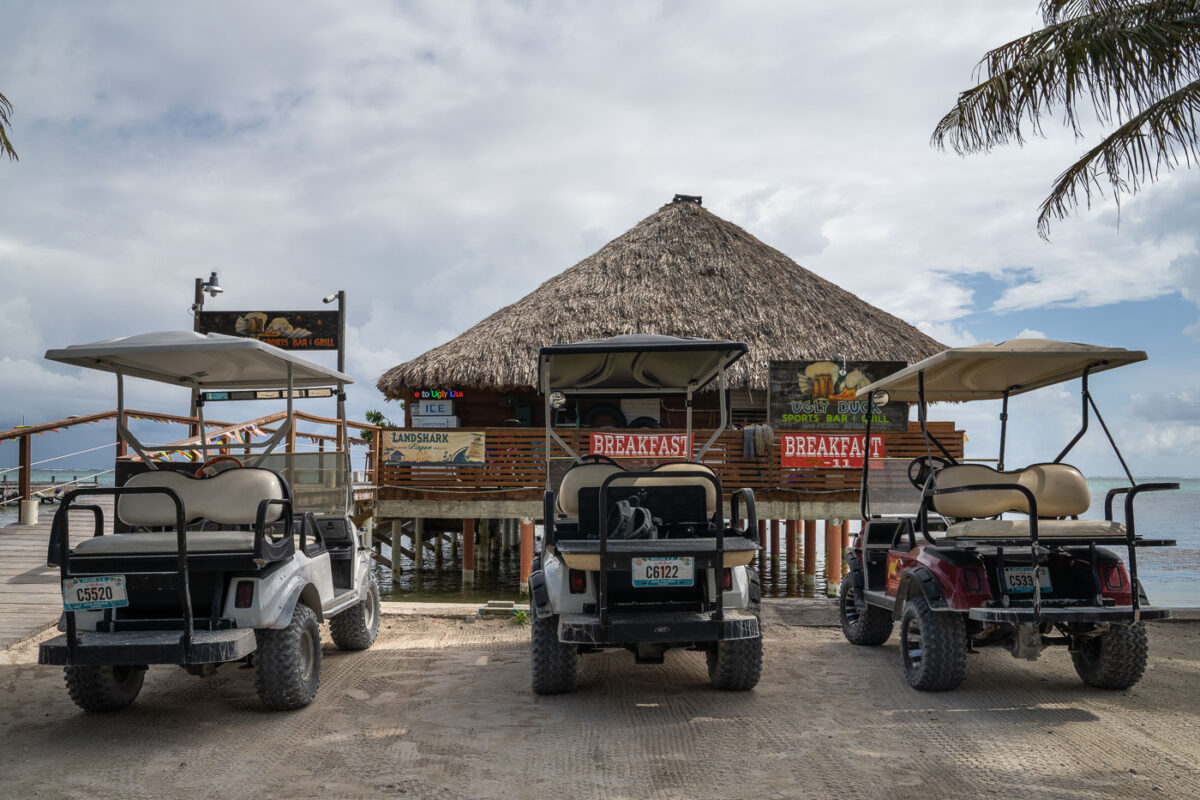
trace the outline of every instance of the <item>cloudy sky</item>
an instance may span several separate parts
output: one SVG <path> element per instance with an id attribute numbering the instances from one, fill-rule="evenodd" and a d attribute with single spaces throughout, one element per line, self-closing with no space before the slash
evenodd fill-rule
<path id="1" fill-rule="evenodd" d="M 1036 2 L 930 1 L 919 6 L 882 2 L 676 2 L 38 3 L 6 2 L 0 32 L 0 89 L 15 106 L 12 134 L 21 161 L 0 163 L 0 429 L 113 407 L 113 380 L 44 363 L 47 348 L 152 330 L 189 329 L 193 279 L 217 269 L 226 292 L 207 308 L 318 308 L 322 296 L 342 288 L 348 293 L 352 414 L 385 406 L 373 383 L 384 370 L 446 340 L 599 248 L 680 192 L 703 195 L 705 205 L 814 271 L 952 345 L 1033 335 L 1146 349 L 1152 361 L 1096 378 L 1101 405 L 1139 475 L 1200 475 L 1200 227 L 1200 172 L 1178 172 L 1117 207 L 1107 200 L 1054 228 L 1050 245 L 1035 235 L 1036 209 L 1054 177 L 1096 141 L 1050 126 L 1048 139 L 965 159 L 931 149 L 928 138 L 985 51 L 1037 26 Z M 1011 461 L 1042 459 L 1071 437 L 1078 413 L 1077 388 L 1014 403 L 1012 425 L 1020 432 Z M 996 445 L 985 408 L 937 409 L 967 424 L 971 451 L 984 455 Z M 130 406 L 186 412 L 186 394 L 165 388 L 131 387 Z M 1094 473 L 1119 470 L 1094 435 L 1074 460 Z M 80 447 L 95 434 L 38 437 L 34 458 Z M 15 445 L 0 444 L 0 465 L 15 462 Z"/>

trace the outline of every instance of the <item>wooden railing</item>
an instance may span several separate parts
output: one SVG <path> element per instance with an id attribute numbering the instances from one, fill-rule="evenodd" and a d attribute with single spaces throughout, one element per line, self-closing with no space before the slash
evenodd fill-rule
<path id="1" fill-rule="evenodd" d="M 423 466 L 378 465 L 379 499 L 427 498 L 476 496 L 480 499 L 498 498 L 539 498 L 546 482 L 545 434 L 542 428 L 485 428 L 486 463 L 479 465 Z M 860 469 L 797 469 L 781 467 L 779 433 L 770 452 L 756 457 L 743 457 L 743 432 L 737 429 L 724 431 L 701 461 L 713 469 L 726 489 L 748 487 L 767 498 L 858 493 L 861 474 Z M 915 423 L 910 423 L 908 431 L 882 433 L 888 458 L 910 459 L 926 453 L 924 438 Z M 951 422 L 934 422 L 928 427 L 956 458 L 963 456 L 963 433 Z M 578 453 L 589 453 L 589 429 L 556 429 L 559 435 Z M 565 471 L 568 457 L 556 443 L 552 443 L 552 454 Z M 704 443 L 712 431 L 695 431 L 695 442 Z M 642 430 L 617 432 L 648 433 Z M 683 432 L 659 430 L 655 433 Z"/>

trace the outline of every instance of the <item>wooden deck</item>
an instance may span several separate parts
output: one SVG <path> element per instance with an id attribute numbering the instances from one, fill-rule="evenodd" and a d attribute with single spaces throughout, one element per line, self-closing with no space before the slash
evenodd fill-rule
<path id="1" fill-rule="evenodd" d="M 51 523 L 58 506 L 41 506 L 38 524 L 29 527 L 13 523 L 0 529 L 0 651 L 5 649 L 57 623 L 62 607 L 62 600 L 58 569 L 45 566 Z M 92 535 L 92 513 L 84 511 L 77 518 L 73 513 L 72 546 Z M 104 509 L 106 521 L 112 519 L 112 497 L 96 497 L 94 501 Z"/>

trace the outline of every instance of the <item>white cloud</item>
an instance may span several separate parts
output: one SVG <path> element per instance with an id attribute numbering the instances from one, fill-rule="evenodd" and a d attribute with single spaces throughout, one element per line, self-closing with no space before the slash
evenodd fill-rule
<path id="1" fill-rule="evenodd" d="M 1028 338 L 1033 339 L 1043 339 L 1047 338 L 1045 333 L 1039 330 L 1025 328 L 1013 338 L 1022 339 Z"/>
<path id="2" fill-rule="evenodd" d="M 382 404 L 373 384 L 384 369 L 436 346 L 586 256 L 680 192 L 704 195 L 706 206 L 818 273 L 951 345 L 974 343 L 980 316 L 1055 306 L 1091 307 L 1177 292 L 1198 303 L 1194 182 L 1168 180 L 1125 202 L 1120 232 L 1107 206 L 1055 226 L 1053 246 L 1038 240 L 1033 220 L 1051 179 L 1088 144 L 1056 130 L 1046 140 L 965 159 L 931 150 L 927 138 L 988 48 L 1026 32 L 1038 20 L 1032 7 L 932 2 L 918 18 L 894 3 L 825 4 L 700 2 L 684 4 L 396 3 L 371 0 L 349 6 L 203 6 L 20 5 L 8 11 L 0 35 L 0 87 L 15 106 L 13 135 L 22 160 L 0 164 L 0 279 L 0 355 L 7 358 L 0 410 L 9 415 L 112 400 L 37 363 L 45 348 L 150 330 L 189 328 L 192 279 L 218 269 L 226 291 L 210 308 L 308 308 L 337 288 L 348 292 L 352 411 Z M 978 298 L 972 280 L 984 276 L 1008 286 L 998 297 Z"/>

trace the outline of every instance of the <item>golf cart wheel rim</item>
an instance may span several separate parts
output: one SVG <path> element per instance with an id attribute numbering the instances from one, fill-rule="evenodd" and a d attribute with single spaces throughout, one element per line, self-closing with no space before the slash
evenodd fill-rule
<path id="1" fill-rule="evenodd" d="M 911 670 L 920 670 L 923 656 L 923 647 L 922 634 L 919 622 L 915 619 L 910 619 L 904 629 L 902 641 L 902 648 L 905 660 L 905 665 Z"/>
<path id="2" fill-rule="evenodd" d="M 857 608 L 856 602 L 856 593 L 852 585 L 847 588 L 845 596 L 844 607 L 844 615 L 849 626 L 855 626 L 859 623 L 861 616 Z"/>
<path id="3" fill-rule="evenodd" d="M 301 634 L 299 660 L 299 666 L 300 678 L 306 682 L 311 678 L 313 671 L 315 662 L 314 643 L 314 638 L 310 630 L 304 629 Z"/>
<path id="4" fill-rule="evenodd" d="M 363 617 L 365 626 L 369 631 L 375 624 L 377 604 L 377 592 L 373 589 L 368 591 L 368 595 L 363 602 L 365 607 Z"/>

